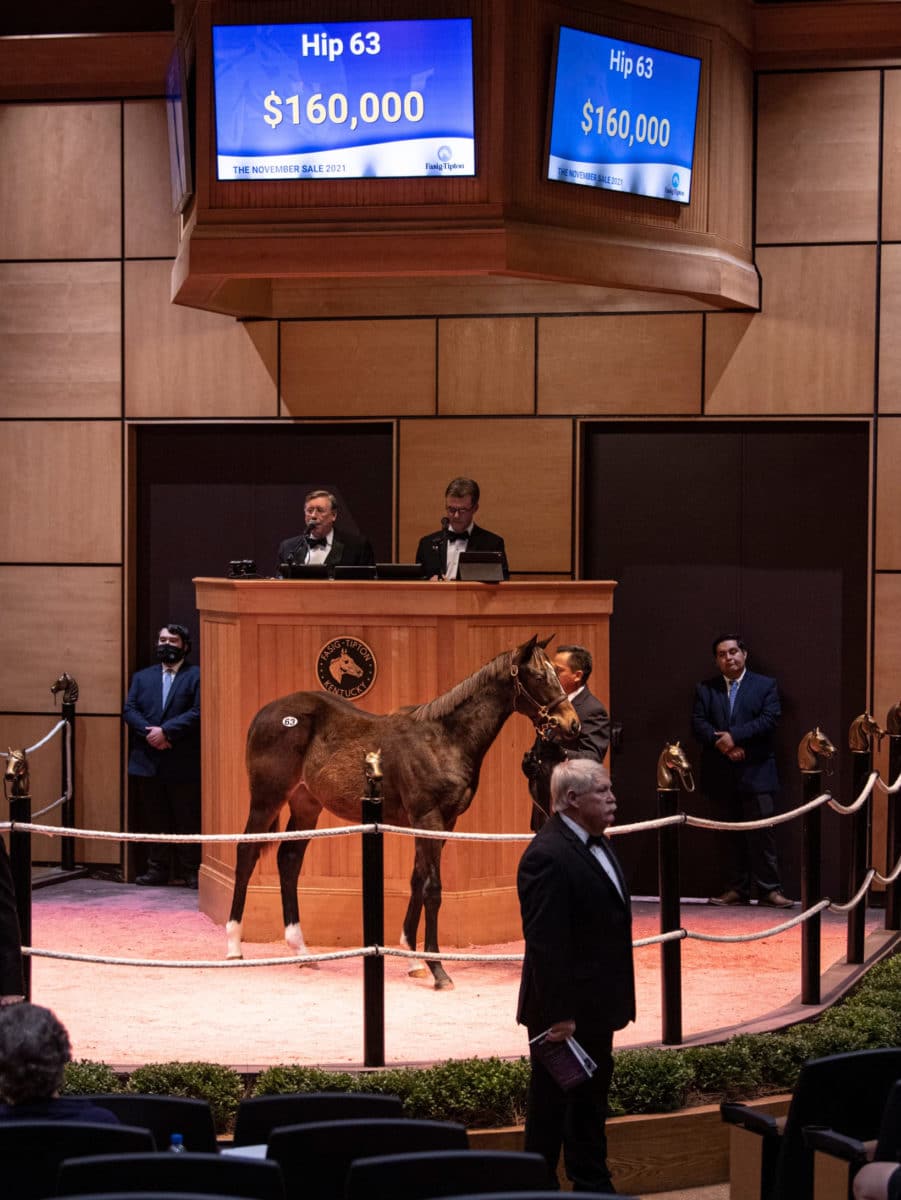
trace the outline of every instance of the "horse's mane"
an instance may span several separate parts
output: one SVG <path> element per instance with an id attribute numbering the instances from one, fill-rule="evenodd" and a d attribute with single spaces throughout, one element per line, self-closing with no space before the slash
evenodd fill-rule
<path id="1" fill-rule="evenodd" d="M 485 683 L 496 678 L 510 670 L 513 651 L 505 651 L 445 693 L 430 701 L 410 709 L 409 715 L 413 721 L 441 720 L 478 692 Z"/>

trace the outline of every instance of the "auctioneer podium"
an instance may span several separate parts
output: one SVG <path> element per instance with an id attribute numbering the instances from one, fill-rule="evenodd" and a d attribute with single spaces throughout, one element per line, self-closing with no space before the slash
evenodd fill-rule
<path id="1" fill-rule="evenodd" d="M 358 659 L 370 649 L 373 659 L 363 677 L 344 677 L 351 689 L 363 687 L 374 668 L 373 686 L 353 702 L 375 714 L 423 702 L 442 694 L 502 652 L 532 637 L 554 635 L 549 650 L 562 643 L 585 644 L 595 656 L 590 688 L 607 704 L 609 699 L 609 628 L 614 582 L 507 582 L 499 584 L 418 582 L 234 580 L 203 578 L 195 580 L 201 628 L 203 833 L 241 833 L 250 806 L 243 758 L 246 732 L 255 713 L 267 702 L 295 691 L 332 688 L 328 666 L 348 638 Z M 442 857 L 443 898 L 438 933 L 442 948 L 509 941 L 522 937 L 514 877 L 525 842 L 447 842 Z M 300 917 L 306 940 L 312 946 L 361 945 L 360 835 L 315 840 L 308 848 L 300 879 Z M 529 833 L 530 799 L 520 760 L 535 736 L 530 719 L 514 712 L 484 759 L 477 795 L 456 830 L 487 833 Z M 266 846 L 251 881 L 245 913 L 245 940 L 278 941 L 283 933 L 275 844 Z M 408 898 L 413 858 L 412 837 L 385 835 L 385 938 L 392 943 L 399 934 Z M 205 844 L 199 889 L 200 909 L 220 924 L 227 920 L 233 885 L 235 843 Z M 324 812 L 318 828 L 343 824 Z"/>

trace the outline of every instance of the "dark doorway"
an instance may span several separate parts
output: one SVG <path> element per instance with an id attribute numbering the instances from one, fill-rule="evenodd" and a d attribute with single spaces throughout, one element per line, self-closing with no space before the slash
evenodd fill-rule
<path id="1" fill-rule="evenodd" d="M 166 620 L 180 621 L 196 632 L 198 624 L 192 579 L 198 576 L 224 577 L 231 559 L 254 559 L 261 576 L 275 575 L 278 542 L 303 530 L 303 498 L 308 491 L 321 486 L 334 493 L 339 503 L 338 527 L 367 535 L 379 561 L 392 558 L 393 435 L 390 423 L 298 426 L 146 426 L 136 430 L 136 480 L 135 571 L 137 666 L 149 660 L 159 626 Z M 199 661 L 199 648 L 195 637 L 193 660 Z"/>
<path id="2" fill-rule="evenodd" d="M 846 732 L 852 719 L 866 707 L 869 429 L 865 423 L 789 423 L 591 424 L 585 427 L 583 450 L 583 577 L 617 579 L 611 635 L 611 715 L 624 725 L 623 749 L 613 761 L 621 821 L 645 820 L 656 813 L 655 763 L 666 740 L 681 739 L 696 767 L 700 754 L 689 733 L 694 684 L 716 672 L 709 644 L 719 632 L 739 631 L 749 646 L 749 667 L 779 680 L 783 714 L 777 741 L 783 811 L 801 803 L 801 778 L 796 763 L 797 744 L 805 731 L 819 723 L 839 749 L 839 768 L 826 785 L 845 803 L 852 797 Z M 706 897 L 723 890 L 721 834 L 687 828 L 682 837 L 682 893 Z M 652 834 L 618 841 L 634 893 L 657 894 L 656 849 Z M 846 897 L 841 817 L 825 811 L 823 887 L 834 898 Z M 785 888 L 796 899 L 800 893 L 800 821 L 776 827 Z M 682 798 L 687 812 L 716 817 L 702 797 Z"/>

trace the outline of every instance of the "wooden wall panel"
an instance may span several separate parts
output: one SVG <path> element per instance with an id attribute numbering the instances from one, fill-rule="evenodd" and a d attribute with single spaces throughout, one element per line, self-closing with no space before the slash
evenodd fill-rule
<path id="1" fill-rule="evenodd" d="M 886 70 L 884 75 L 882 184 L 883 209 L 882 214 L 882 238 L 887 241 L 901 240 L 901 70 Z"/>
<path id="2" fill-rule="evenodd" d="M 81 259 L 118 257 L 121 251 L 120 127 L 121 111 L 118 103 L 0 105 L 0 142 L 3 146 L 3 169 L 0 174 L 0 259 Z"/>
<path id="3" fill-rule="evenodd" d="M 0 414 L 9 417 L 120 417 L 121 408 L 121 268 L 118 262 L 73 262 L 65 263 L 0 263 Z"/>
<path id="4" fill-rule="evenodd" d="M 901 700 L 901 621 L 897 618 L 901 608 L 901 574 L 875 574 L 875 604 L 874 627 L 875 636 L 874 673 L 874 716 L 883 724 L 889 708 Z"/>
<path id="5" fill-rule="evenodd" d="M 227 317 L 171 304 L 169 297 L 171 261 L 125 263 L 125 405 L 127 418 L 179 417 L 183 418 L 274 417 L 277 412 L 276 388 L 277 328 L 274 322 L 237 322 Z"/>
<path id="6" fill-rule="evenodd" d="M 126 102 L 123 112 L 125 257 L 173 257 L 177 251 L 179 220 L 172 212 L 166 106 L 163 100 Z"/>
<path id="7" fill-rule="evenodd" d="M 879 413 L 901 413 L 901 245 L 882 245 L 880 293 L 879 393 Z"/>
<path id="8" fill-rule="evenodd" d="M 706 413 L 721 415 L 824 415 L 872 413 L 874 404 L 873 389 L 875 313 L 875 248 L 871 246 L 761 248 L 756 257 L 763 280 L 763 311 L 758 315 L 712 314 L 707 319 L 706 356 Z"/>
<path id="9" fill-rule="evenodd" d="M 877 494 L 876 499 L 876 560 L 875 565 L 877 570 L 901 570 L 901 468 L 901 418 L 886 418 L 880 420 L 878 426 Z"/>
<path id="10" fill-rule="evenodd" d="M 430 320 L 310 322 L 287 323 L 282 326 L 282 414 L 298 417 L 352 417 L 432 414 L 435 409 L 436 375 L 436 323 Z"/>
<path id="11" fill-rule="evenodd" d="M 444 509 L 444 488 L 456 475 L 477 479 L 482 493 L 476 523 L 504 537 L 511 571 L 572 572 L 572 424 L 569 420 L 439 419 L 430 421 L 403 421 L 400 426 L 398 507 L 399 521 L 399 560 L 412 560 L 420 537 L 438 528 Z"/>
<path id="12" fill-rule="evenodd" d="M 542 414 L 615 414 L 634 415 L 684 413 L 699 414 L 701 406 L 702 319 L 699 315 L 544 318 L 539 321 L 538 360 L 538 411 Z"/>
<path id="13" fill-rule="evenodd" d="M 0 712 L 53 713 L 56 709 L 49 688 L 62 672 L 69 672 L 80 686 L 79 711 L 86 715 L 120 713 L 123 701 L 121 627 L 122 581 L 119 567 L 1 566 L 0 591 L 4 598 L 4 619 L 0 626 L 0 660 L 5 666 L 0 678 Z"/>
<path id="14" fill-rule="evenodd" d="M 758 82 L 758 129 L 756 243 L 875 240 L 877 223 L 880 76 L 878 71 L 827 72 L 760 76 Z"/>
<path id="15" fill-rule="evenodd" d="M 530 316 L 479 320 L 467 318 L 440 320 L 438 327 L 438 411 L 440 415 L 493 415 L 532 414 L 534 410 L 534 385 L 535 321 Z"/>
<path id="16" fill-rule="evenodd" d="M 0 472 L 0 562 L 121 562 L 121 428 L 118 422 L 9 421 L 2 428 L 7 447 L 15 447 L 16 471 Z"/>
<path id="17" fill-rule="evenodd" d="M 120 829 L 120 745 L 122 721 L 113 717 L 79 717 L 76 721 L 75 769 L 75 826 L 83 829 L 116 830 Z M 34 814 L 60 797 L 62 789 L 60 762 L 63 731 L 29 757 L 32 809 Z M 0 715 L 0 746 L 22 748 L 33 746 L 51 730 L 59 718 L 59 711 L 46 717 Z M 119 863 L 121 842 L 95 839 L 77 839 L 75 845 L 75 862 L 102 863 Z M 62 843 L 58 838 L 35 835 L 32 839 L 32 860 L 39 862 L 59 863 Z M 63 825 L 62 808 L 58 807 L 34 819 L 42 825 Z"/>
<path id="18" fill-rule="evenodd" d="M 714 40 L 710 64 L 711 112 L 717 116 L 710 124 L 709 195 L 710 225 L 724 238 L 744 247 L 752 245 L 753 149 L 754 110 L 753 80 L 746 49 L 720 36 Z"/>

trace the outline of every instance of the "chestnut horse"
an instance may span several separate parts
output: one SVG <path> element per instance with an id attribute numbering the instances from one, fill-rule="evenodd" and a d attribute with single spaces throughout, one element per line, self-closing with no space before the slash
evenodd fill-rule
<path id="1" fill-rule="evenodd" d="M 248 732 L 246 754 L 251 800 L 245 834 L 273 830 L 280 809 L 289 805 L 288 831 L 314 829 L 323 808 L 345 820 L 358 822 L 365 785 L 365 759 L 368 752 L 380 749 L 383 774 L 383 818 L 385 823 L 432 831 L 450 831 L 473 800 L 484 755 L 514 710 L 529 716 L 537 729 L 554 729 L 568 737 L 578 733 L 579 721 L 544 650 L 550 638 L 540 644 L 535 636 L 519 647 L 501 654 L 446 693 L 429 702 L 384 715 L 370 714 L 327 692 L 298 692 L 271 702 L 255 715 Z M 438 952 L 438 912 L 441 901 L 440 862 L 444 839 L 416 837 L 410 899 L 403 924 L 403 943 L 415 950 L 420 915 L 425 908 L 425 951 Z M 306 950 L 299 919 L 297 884 L 308 840 L 282 840 L 277 854 L 286 941 L 298 954 Z M 226 928 L 229 958 L 241 958 L 242 920 L 248 884 L 261 850 L 260 843 L 239 843 L 231 912 Z M 439 961 L 428 962 L 437 989 L 454 986 Z"/>

